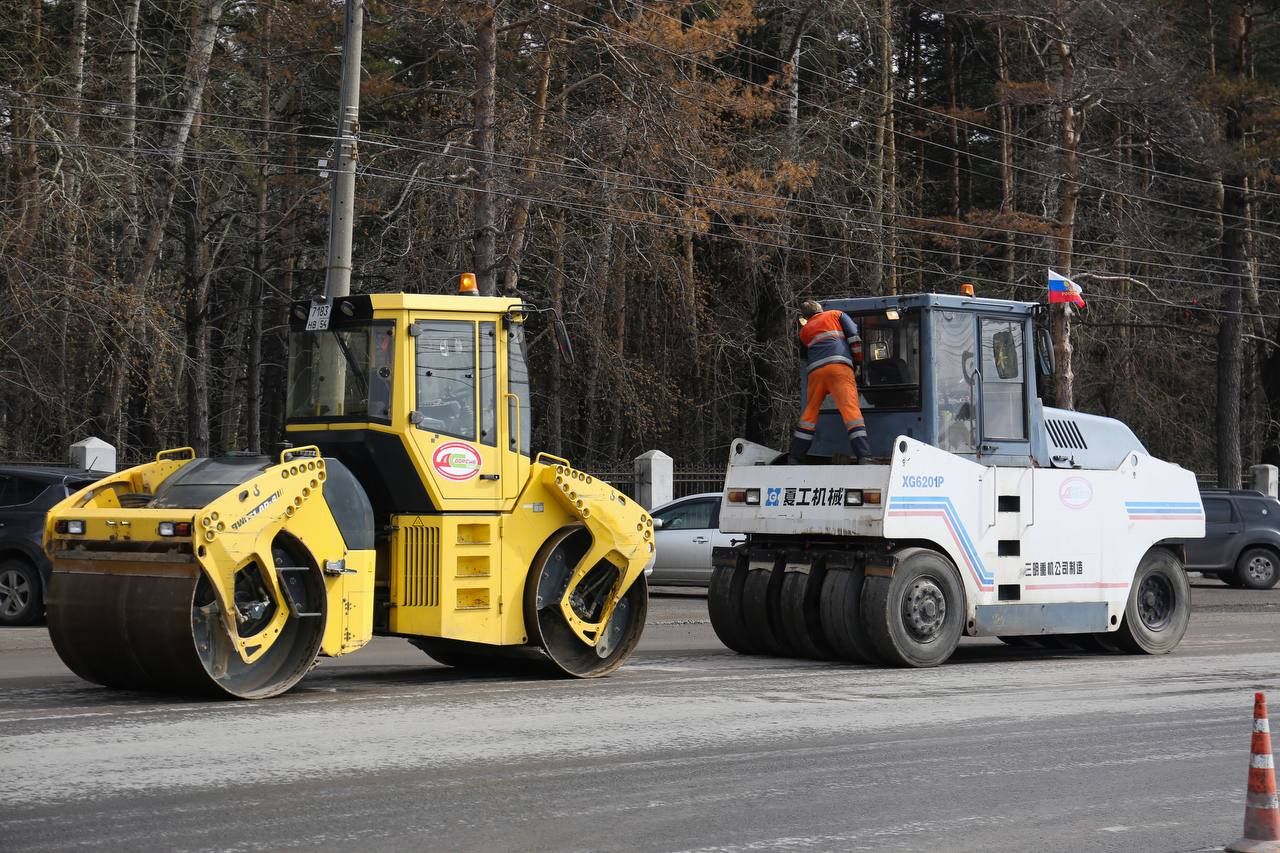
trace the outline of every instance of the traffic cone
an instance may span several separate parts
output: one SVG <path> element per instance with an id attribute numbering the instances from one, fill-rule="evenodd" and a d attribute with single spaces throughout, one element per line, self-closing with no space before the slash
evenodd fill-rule
<path id="1" fill-rule="evenodd" d="M 1250 768 L 1247 789 L 1243 836 L 1225 848 L 1230 853 L 1280 853 L 1280 802 L 1278 798 L 1265 695 L 1259 691 L 1255 696 L 1255 703 Z"/>

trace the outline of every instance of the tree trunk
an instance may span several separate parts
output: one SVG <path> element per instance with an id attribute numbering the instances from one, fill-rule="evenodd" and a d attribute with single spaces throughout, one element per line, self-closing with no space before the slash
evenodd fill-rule
<path id="1" fill-rule="evenodd" d="M 269 135 L 263 133 L 259 148 L 260 161 L 255 179 L 256 208 L 255 213 L 255 239 L 253 253 L 253 280 L 248 288 L 250 305 L 248 355 L 246 369 L 246 444 L 250 453 L 262 452 L 261 420 L 262 348 L 264 286 L 268 264 L 267 222 L 268 204 L 268 189 L 267 170 L 271 152 Z M 261 64 L 260 95 L 260 114 L 263 128 L 270 127 L 272 118 L 270 77 L 271 69 L 269 60 L 264 56 Z M 273 4 L 268 2 L 260 7 L 261 28 L 264 34 L 263 43 L 269 44 Z"/>
<path id="2" fill-rule="evenodd" d="M 552 46 L 558 38 L 559 34 L 548 41 L 546 48 L 539 57 L 537 85 L 535 96 L 535 108 L 530 121 L 528 146 L 521 170 L 521 192 L 515 203 L 512 215 L 511 234 L 507 261 L 502 290 L 505 295 L 515 295 L 518 286 L 519 270 L 525 244 L 530 206 L 531 182 L 537 171 L 537 159 L 541 151 L 542 134 L 545 123 L 549 84 L 552 65 Z"/>
<path id="3" fill-rule="evenodd" d="M 202 195 L 198 185 L 193 185 L 191 201 L 183 205 L 184 239 L 187 296 L 185 309 L 187 377 L 187 443 L 194 448 L 197 456 L 209 456 L 210 448 L 209 366 L 210 332 L 208 318 L 208 293 L 211 279 L 203 218 Z"/>
<path id="4" fill-rule="evenodd" d="M 124 299 L 125 309 L 131 312 L 126 327 L 125 340 L 135 338 L 139 314 L 143 309 L 146 288 L 158 258 L 187 146 L 202 100 L 215 38 L 225 0 L 206 0 L 193 36 L 184 76 L 184 107 L 166 142 L 164 162 L 156 179 L 154 207 L 141 258 L 132 277 Z M 126 344 L 113 365 L 108 404 L 105 413 L 108 434 L 113 434 L 118 448 L 122 446 L 124 395 L 132 359 Z"/>
<path id="5" fill-rule="evenodd" d="M 1244 95 L 1238 94 L 1224 108 L 1223 124 L 1230 164 L 1223 176 L 1221 256 L 1225 266 L 1218 337 L 1216 428 L 1216 455 L 1219 487 L 1239 488 L 1242 480 L 1242 464 L 1240 440 L 1241 384 L 1243 366 L 1242 313 L 1243 304 L 1242 295 L 1247 283 L 1245 176 L 1238 159 L 1244 138 L 1242 116 Z M 1250 3 L 1237 0 L 1229 5 L 1227 25 L 1231 72 L 1238 93 L 1249 71 L 1249 32 L 1251 21 Z"/>
<path id="6" fill-rule="evenodd" d="M 493 179 L 495 148 L 496 95 L 495 90 L 497 57 L 496 50 L 496 28 L 494 0 L 487 1 L 478 24 L 475 67 L 476 88 L 473 97 L 473 150 L 477 153 L 473 183 L 473 264 L 481 296 L 496 296 L 496 242 L 497 218 Z"/>
<path id="7" fill-rule="evenodd" d="M 896 142 L 894 130 L 895 116 L 894 92 L 895 74 L 893 59 L 893 0 L 881 0 L 879 25 L 880 33 L 880 98 L 881 110 L 875 133 L 876 163 L 875 172 L 874 223 L 880 238 L 873 250 L 872 284 L 875 292 L 894 295 L 897 291 L 896 262 Z"/>
<path id="8" fill-rule="evenodd" d="M 1079 195 L 1079 170 L 1077 153 L 1079 136 L 1073 97 L 1075 65 L 1072 48 L 1065 38 L 1060 38 L 1056 45 L 1060 68 L 1059 105 L 1061 164 L 1060 171 L 1062 176 L 1059 195 L 1059 212 L 1055 240 L 1056 268 L 1062 275 L 1069 276 L 1071 272 L 1076 208 Z M 1074 376 L 1072 362 L 1073 349 L 1070 338 L 1072 306 L 1060 304 L 1053 307 L 1052 331 L 1056 356 L 1055 403 L 1059 408 L 1074 409 Z"/>
<path id="9" fill-rule="evenodd" d="M 1011 222 L 1016 206 L 1014 175 L 1013 112 L 1008 89 L 1010 82 L 1006 31 L 1003 26 L 997 28 L 997 65 L 1001 91 L 999 104 L 1000 156 L 1001 192 L 1000 210 L 1001 218 Z M 1003 264 L 1004 280 L 1007 286 L 1007 296 L 1013 297 L 1014 284 L 1017 278 L 1016 263 L 1016 233 L 1012 229 L 1004 231 Z"/>
<path id="10" fill-rule="evenodd" d="M 562 386 L 563 364 L 558 356 L 551 359 L 549 374 L 548 402 L 545 416 L 548 452 L 557 455 L 563 455 L 562 423 L 563 398 Z M 559 209 L 552 228 L 553 254 L 550 281 L 550 293 L 551 305 L 556 311 L 558 316 L 563 316 L 565 273 L 565 220 L 564 209 Z"/>

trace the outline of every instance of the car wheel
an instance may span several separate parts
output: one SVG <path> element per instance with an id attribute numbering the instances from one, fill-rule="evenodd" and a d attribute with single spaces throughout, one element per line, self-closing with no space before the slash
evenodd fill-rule
<path id="1" fill-rule="evenodd" d="M 27 625 L 37 621 L 42 611 L 41 578 L 35 566 L 23 559 L 11 558 L 0 561 L 0 626 L 16 626 Z"/>
<path id="2" fill-rule="evenodd" d="M 1262 548 L 1251 548 L 1244 552 L 1237 563 L 1236 578 L 1240 586 L 1251 589 L 1269 589 L 1275 586 L 1280 577 L 1280 561 L 1272 551 Z"/>

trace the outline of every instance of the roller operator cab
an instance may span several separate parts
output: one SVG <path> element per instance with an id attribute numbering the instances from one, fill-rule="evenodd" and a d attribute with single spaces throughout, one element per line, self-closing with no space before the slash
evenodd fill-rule
<path id="1" fill-rule="evenodd" d="M 829 399 L 824 405 L 809 458 L 789 465 L 784 454 L 742 439 L 732 444 L 720 520 L 721 531 L 747 535 L 745 544 L 717 551 L 708 600 L 712 624 L 724 644 L 737 651 L 913 666 L 937 665 L 951 656 L 961 636 L 996 636 L 1014 645 L 1083 646 L 1098 650 L 1163 653 L 1175 648 L 1185 631 L 1190 607 L 1181 546 L 1168 540 L 1203 537 L 1204 515 L 1193 473 L 1150 456 L 1126 425 L 1111 419 L 1042 406 L 1036 380 L 1053 372 L 1048 336 L 1034 326 L 1037 304 L 960 296 L 912 295 L 827 301 L 823 307 L 845 310 L 859 326 L 864 350 L 858 385 L 872 451 L 871 464 L 852 465 L 845 425 Z"/>
<path id="2" fill-rule="evenodd" d="M 442 664 L 479 668 L 514 658 L 539 661 L 554 671 L 581 678 L 608 674 L 624 662 L 639 640 L 648 607 L 644 571 L 654 555 L 652 520 L 639 505 L 559 458 L 530 454 L 530 396 L 523 325 L 537 309 L 512 299 L 398 294 L 353 296 L 291 307 L 286 437 L 293 446 L 274 458 L 246 455 L 199 459 L 188 449 L 163 452 L 152 463 L 121 472 L 69 497 L 47 516 L 46 545 L 54 564 L 48 619 L 55 648 L 73 672 L 110 687 L 209 692 L 248 699 L 274 695 L 294 685 L 321 655 L 337 656 L 360 648 L 375 634 L 404 637 Z"/>

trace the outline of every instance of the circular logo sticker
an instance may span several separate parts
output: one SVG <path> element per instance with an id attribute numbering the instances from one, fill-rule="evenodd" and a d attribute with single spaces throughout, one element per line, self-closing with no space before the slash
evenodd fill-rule
<path id="1" fill-rule="evenodd" d="M 1090 504 L 1093 496 L 1093 490 L 1091 485 L 1086 479 L 1079 477 L 1072 477 L 1065 480 L 1061 485 L 1059 490 L 1060 500 L 1065 507 L 1072 509 L 1082 509 Z"/>
<path id="2" fill-rule="evenodd" d="M 432 466 L 445 478 L 456 481 L 463 481 L 475 477 L 480 471 L 480 459 L 476 451 L 470 446 L 464 443 L 455 441 L 443 444 L 432 455 Z"/>

